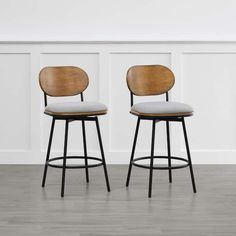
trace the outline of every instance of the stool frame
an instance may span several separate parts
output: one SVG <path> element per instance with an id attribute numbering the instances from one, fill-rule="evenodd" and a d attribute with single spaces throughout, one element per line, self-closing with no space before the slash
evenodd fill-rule
<path id="1" fill-rule="evenodd" d="M 106 183 L 107 191 L 110 192 L 110 186 L 109 181 L 104 152 L 101 134 L 98 117 L 99 114 L 90 116 L 83 115 L 52 115 L 52 120 L 47 150 L 46 157 L 43 174 L 42 183 L 42 187 L 45 187 L 46 180 L 47 174 L 48 166 L 55 168 L 59 168 L 62 169 L 61 192 L 61 197 L 64 197 L 66 169 L 80 169 L 84 168 L 86 176 L 86 182 L 89 183 L 89 173 L 88 169 L 94 167 L 103 166 L 105 178 Z M 69 128 L 69 123 L 76 121 L 81 121 L 82 125 L 83 146 L 84 152 L 84 156 L 68 156 L 67 153 L 68 136 Z M 63 156 L 58 157 L 50 158 L 52 142 L 54 132 L 55 122 L 58 120 L 65 120 L 64 148 Z M 96 157 L 88 156 L 87 151 L 86 132 L 85 121 L 94 121 L 96 125 L 97 132 L 100 150 L 101 154 L 101 158 Z M 85 164 L 78 165 L 72 164 L 74 165 L 67 165 L 67 159 L 84 159 Z M 44 90 L 44 102 L 45 108 L 47 105 L 47 94 Z M 79 91 L 81 102 L 84 102 L 83 92 Z M 63 161 L 62 165 L 58 164 L 55 164 L 52 162 L 60 160 Z M 88 160 L 93 160 L 97 162 L 93 164 L 88 164 Z M 74 71 L 74 67 L 68 67 L 69 69 L 72 68 Z M 77 95 L 78 94 L 72 94 Z M 60 67 L 55 67 L 58 68 Z"/>
<path id="2" fill-rule="evenodd" d="M 142 168 L 149 169 L 149 180 L 148 197 L 151 198 L 152 194 L 152 190 L 153 170 L 168 170 L 169 176 L 169 182 L 172 183 L 172 169 L 177 169 L 189 167 L 192 185 L 193 191 L 195 193 L 197 192 L 196 187 L 192 164 L 190 150 L 188 140 L 187 132 L 185 122 L 185 117 L 189 115 L 183 116 L 149 116 L 139 115 L 133 114 L 138 116 L 137 121 L 134 137 L 131 154 L 126 181 L 126 187 L 130 186 L 129 185 L 131 174 L 132 166 L 134 166 Z M 134 158 L 137 140 L 139 129 L 141 119 L 142 120 L 152 120 L 152 126 L 151 147 L 150 156 L 146 156 Z M 187 159 L 181 157 L 171 156 L 170 134 L 170 130 L 169 123 L 171 122 L 181 122 L 182 124 L 183 131 L 186 149 L 187 155 Z M 154 155 L 155 143 L 156 123 L 161 121 L 166 122 L 167 142 L 167 156 L 158 156 Z M 168 166 L 154 166 L 154 159 L 168 159 Z M 137 162 L 141 160 L 151 160 L 149 165 L 140 164 Z M 132 92 L 130 88 L 130 94 L 131 108 L 134 102 L 133 95 L 137 95 Z M 170 160 L 177 160 L 182 162 L 185 164 L 172 165 Z M 166 95 L 166 102 L 170 101 L 169 100 L 169 95 L 167 90 Z M 164 67 L 163 65 L 159 67 Z M 127 75 L 128 77 L 128 72 Z"/>

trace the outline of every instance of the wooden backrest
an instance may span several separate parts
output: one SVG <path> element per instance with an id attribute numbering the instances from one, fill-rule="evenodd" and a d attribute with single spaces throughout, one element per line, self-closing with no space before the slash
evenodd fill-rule
<path id="1" fill-rule="evenodd" d="M 173 73 L 171 70 L 164 66 L 160 65 L 136 65 L 138 66 L 133 66 L 128 70 L 127 75 L 127 84 L 130 91 L 135 95 L 140 96 L 159 95 L 168 92 L 173 86 L 175 82 L 175 78 Z"/>
<path id="2" fill-rule="evenodd" d="M 51 96 L 55 97 L 62 96 L 71 96 L 79 94 L 84 91 L 87 87 L 89 83 L 88 74 L 87 76 L 86 72 L 81 69 L 77 67 L 69 66 L 61 66 L 59 67 L 46 67 L 41 70 L 39 76 L 39 81 L 41 89 L 48 95 Z"/>

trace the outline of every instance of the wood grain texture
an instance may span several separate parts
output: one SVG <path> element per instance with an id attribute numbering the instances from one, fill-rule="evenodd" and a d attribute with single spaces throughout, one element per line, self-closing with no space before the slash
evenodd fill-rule
<path id="1" fill-rule="evenodd" d="M 90 183 L 86 184 L 84 170 L 67 170 L 65 196 L 63 200 L 60 196 L 60 189 L 61 171 L 52 168 L 48 168 L 48 176 L 45 189 L 40 188 L 43 166 L 18 165 L 1 165 L 0 170 L 0 235 L 7 236 L 19 235 L 24 236 L 66 236 L 190 236 L 236 236 L 236 206 L 235 202 L 236 192 L 235 184 L 236 176 L 236 165 L 195 165 L 194 168 L 197 181 L 198 191 L 197 195 L 192 193 L 191 183 L 188 169 L 184 169 L 173 171 L 173 184 L 168 184 L 168 171 L 154 171 L 153 182 L 153 195 L 151 199 L 147 198 L 148 178 L 148 171 L 140 168 L 133 168 L 129 189 L 125 187 L 125 179 L 127 172 L 127 165 L 108 166 L 109 175 L 112 189 L 111 193 L 107 193 L 102 168 L 95 168 L 90 170 Z"/>
<path id="2" fill-rule="evenodd" d="M 131 114 L 139 116 L 145 116 L 149 117 L 147 116 L 154 117 L 183 117 L 192 116 L 193 114 L 193 112 L 189 112 L 175 113 L 159 113 L 157 114 L 153 113 L 155 114 L 149 113 L 143 113 L 135 111 L 130 111 Z"/>
<path id="3" fill-rule="evenodd" d="M 41 70 L 39 76 L 39 81 L 41 89 L 48 95 L 51 96 L 55 97 L 62 96 L 71 96 L 76 95 L 84 91 L 87 87 L 89 83 L 89 80 L 87 75 L 85 71 L 84 72 L 81 68 L 70 66 L 60 66 L 58 67 L 46 67 Z"/>
<path id="4" fill-rule="evenodd" d="M 103 115 L 107 113 L 107 110 L 98 111 L 88 112 L 53 112 L 45 110 L 44 113 L 48 115 L 55 116 L 72 116 L 70 117 L 77 116 L 94 116 Z"/>
<path id="5" fill-rule="evenodd" d="M 140 96 L 159 95 L 164 93 L 170 90 L 173 86 L 175 82 L 175 78 L 173 72 L 168 68 L 164 66 L 160 65 L 136 65 L 138 66 L 133 66 L 128 70 L 127 75 L 127 84 L 130 91 L 135 95 Z"/>

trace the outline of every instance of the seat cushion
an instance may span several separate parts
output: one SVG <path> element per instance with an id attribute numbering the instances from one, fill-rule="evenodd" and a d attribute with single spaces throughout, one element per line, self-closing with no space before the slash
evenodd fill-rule
<path id="1" fill-rule="evenodd" d="M 45 110 L 45 114 L 51 115 L 72 116 L 82 116 L 99 115 L 106 114 L 107 112 L 107 108 L 104 104 L 96 102 L 66 102 L 62 103 L 53 103 L 46 106 Z"/>
<path id="2" fill-rule="evenodd" d="M 192 115 L 193 111 L 193 108 L 190 106 L 186 104 L 177 102 L 144 102 L 142 103 L 138 103 L 132 106 L 131 111 L 132 114 L 144 116 L 170 116 L 176 116 L 174 117 L 183 116 L 188 116 Z"/>

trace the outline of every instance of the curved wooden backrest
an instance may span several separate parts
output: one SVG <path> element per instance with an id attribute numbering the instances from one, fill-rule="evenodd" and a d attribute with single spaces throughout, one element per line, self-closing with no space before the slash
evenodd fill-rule
<path id="1" fill-rule="evenodd" d="M 173 86 L 175 82 L 175 78 L 173 73 L 171 70 L 164 66 L 160 65 L 136 65 L 138 66 L 133 66 L 128 70 L 127 75 L 127 84 L 130 91 L 135 95 L 140 96 L 159 95 L 168 92 Z"/>
<path id="2" fill-rule="evenodd" d="M 88 74 L 87 76 L 86 72 L 81 69 L 77 67 L 69 66 L 60 66 L 58 67 L 46 67 L 41 70 L 39 76 L 39 81 L 41 89 L 48 95 L 51 96 L 55 97 L 62 96 L 71 96 L 79 94 L 84 91 L 87 87 L 89 83 Z"/>

